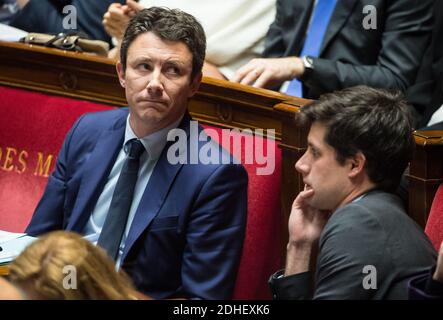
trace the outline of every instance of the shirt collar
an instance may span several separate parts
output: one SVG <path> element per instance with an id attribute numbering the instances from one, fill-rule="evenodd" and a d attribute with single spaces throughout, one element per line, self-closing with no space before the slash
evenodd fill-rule
<path id="1" fill-rule="evenodd" d="M 130 125 L 129 120 L 129 114 L 126 121 L 124 145 L 131 139 L 139 139 L 145 148 L 149 157 L 149 159 L 154 160 L 159 158 L 167 142 L 167 136 L 170 130 L 177 128 L 181 121 L 183 116 L 178 119 L 177 121 L 166 127 L 160 130 L 141 138 L 138 138 L 133 131 Z"/>

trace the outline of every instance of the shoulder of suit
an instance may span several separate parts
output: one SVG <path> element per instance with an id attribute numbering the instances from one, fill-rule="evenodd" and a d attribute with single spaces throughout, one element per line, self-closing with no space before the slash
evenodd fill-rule
<path id="1" fill-rule="evenodd" d="M 331 230 L 335 228 L 350 228 L 357 229 L 361 227 L 371 225 L 376 228 L 389 228 L 395 224 L 400 222 L 403 218 L 408 219 L 403 207 L 401 201 L 396 195 L 378 190 L 367 193 L 362 199 L 348 204 L 337 210 L 331 217 L 325 229 Z"/>
<path id="2" fill-rule="evenodd" d="M 90 112 L 83 115 L 79 121 L 79 126 L 83 128 L 87 127 L 93 130 L 101 130 L 112 127 L 117 124 L 125 124 L 128 113 L 128 108 L 120 108 L 116 109 L 109 110 L 96 112 Z"/>

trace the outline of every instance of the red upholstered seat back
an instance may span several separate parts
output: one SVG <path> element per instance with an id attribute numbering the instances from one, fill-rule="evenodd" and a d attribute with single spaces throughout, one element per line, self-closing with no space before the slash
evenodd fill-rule
<path id="1" fill-rule="evenodd" d="M 266 154 L 268 141 L 275 154 L 275 171 L 270 175 L 258 175 L 256 169 L 262 167 L 255 159 L 253 163 L 245 163 L 245 144 L 241 144 L 241 161 L 247 171 L 249 180 L 248 191 L 248 212 L 246 234 L 242 255 L 233 298 L 238 299 L 271 299 L 267 282 L 270 275 L 281 267 L 282 245 L 281 229 L 282 223 L 280 196 L 281 158 L 281 153 L 275 141 L 257 137 L 254 141 L 254 148 L 260 145 L 264 148 Z M 224 141 L 220 142 L 221 129 L 210 126 L 205 126 L 205 130 L 211 137 L 234 155 L 232 141 L 229 149 Z M 248 136 L 244 133 L 239 132 L 231 136 Z M 216 130 L 217 134 L 213 135 L 208 129 Z M 253 151 L 246 148 L 248 152 Z"/>
<path id="2" fill-rule="evenodd" d="M 67 132 L 78 117 L 86 112 L 100 111 L 113 108 L 109 106 L 57 96 L 55 96 L 0 86 L 0 230 L 6 230 L 16 232 L 22 232 L 27 225 L 47 183 L 48 176 L 54 169 L 55 161 L 62 143 Z"/>
<path id="3" fill-rule="evenodd" d="M 425 231 L 428 236 L 436 249 L 438 251 L 443 240 L 443 184 L 441 184 L 438 189 L 435 195 L 428 218 L 426 225 Z"/>

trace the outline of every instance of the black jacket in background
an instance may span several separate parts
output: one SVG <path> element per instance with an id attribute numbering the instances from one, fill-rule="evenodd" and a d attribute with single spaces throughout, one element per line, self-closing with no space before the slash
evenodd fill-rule
<path id="1" fill-rule="evenodd" d="M 432 115 L 443 103 L 443 1 L 437 0 L 434 4 L 434 24 L 431 42 L 422 61 L 422 64 L 418 74 L 416 84 L 408 90 L 407 95 L 408 99 L 423 116 L 417 127 L 418 128 L 426 126 Z M 428 128 L 435 130 L 443 130 L 443 122 Z"/>
<path id="2" fill-rule="evenodd" d="M 374 87 L 405 90 L 414 82 L 418 69 L 431 35 L 432 23 L 432 10 L 433 0 L 338 0 L 337 4 L 326 33 L 319 58 L 314 60 L 314 70 L 307 80 L 303 78 L 305 97 L 316 99 L 323 93 L 362 84 Z M 266 39 L 265 49 L 263 55 L 269 57 L 300 56 L 308 23 L 310 18 L 314 0 L 278 0 L 276 19 L 270 27 Z M 365 5 L 373 5 L 377 11 L 377 28 L 367 30 L 363 28 L 363 19 L 368 15 L 362 12 Z"/>
<path id="3" fill-rule="evenodd" d="M 110 43 L 111 37 L 106 33 L 102 24 L 103 15 L 111 4 L 115 2 L 125 3 L 125 0 L 30 0 L 27 5 L 23 8 L 10 24 L 12 26 L 29 32 L 50 33 L 54 33 L 79 31 L 83 32 L 92 39 L 102 40 Z M 76 7 L 77 11 L 77 29 L 73 30 L 67 30 L 63 28 L 63 20 L 65 16 L 62 8 L 67 5 L 72 5 Z"/>

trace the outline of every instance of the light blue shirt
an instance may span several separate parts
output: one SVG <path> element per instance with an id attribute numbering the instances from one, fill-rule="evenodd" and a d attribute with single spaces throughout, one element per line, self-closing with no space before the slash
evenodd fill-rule
<path id="1" fill-rule="evenodd" d="M 141 155 L 140 164 L 137 181 L 135 186 L 133 199 L 128 217 L 125 231 L 122 238 L 116 263 L 117 270 L 120 266 L 126 239 L 139 204 L 156 164 L 167 142 L 167 136 L 169 131 L 177 127 L 181 120 L 180 119 L 168 127 L 139 139 L 147 151 Z M 124 150 L 124 146 L 129 140 L 138 138 L 133 131 L 129 123 L 129 114 L 126 123 L 124 142 L 119 153 L 102 192 L 99 197 L 90 217 L 83 231 L 86 239 L 96 244 L 109 211 L 113 194 L 124 163 L 126 159 L 126 154 Z"/>

